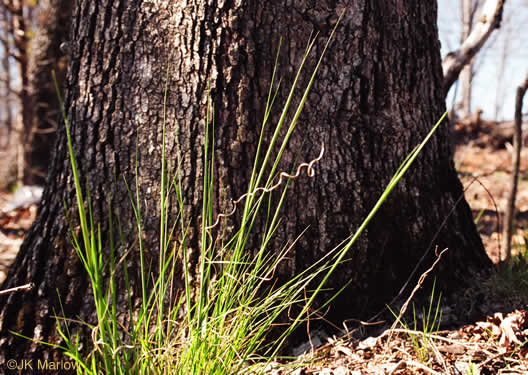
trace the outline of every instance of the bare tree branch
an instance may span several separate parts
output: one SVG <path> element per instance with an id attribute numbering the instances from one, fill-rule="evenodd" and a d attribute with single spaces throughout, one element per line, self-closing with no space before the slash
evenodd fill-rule
<path id="1" fill-rule="evenodd" d="M 482 47 L 492 33 L 494 29 L 499 28 L 502 16 L 504 4 L 507 0 L 487 0 L 483 5 L 481 14 L 474 26 L 470 34 L 458 50 L 450 53 L 445 57 L 442 65 L 444 76 L 444 92 L 447 93 L 452 85 L 458 78 L 461 71 L 464 67 L 477 53 Z"/>

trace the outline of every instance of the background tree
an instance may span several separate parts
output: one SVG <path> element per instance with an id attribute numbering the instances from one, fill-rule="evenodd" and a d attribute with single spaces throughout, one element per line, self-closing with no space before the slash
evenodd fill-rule
<path id="1" fill-rule="evenodd" d="M 519 12 L 517 4 L 510 4 L 513 6 L 506 7 L 504 17 L 502 30 L 495 42 L 497 53 L 491 65 L 496 69 L 490 74 L 495 80 L 495 99 L 493 105 L 490 105 L 489 118 L 494 121 L 498 122 L 511 120 L 515 118 L 514 110 L 516 98 L 514 99 L 512 93 L 517 91 L 517 81 L 522 80 L 522 74 L 524 70 L 518 68 L 524 65 L 525 56 L 522 53 L 525 49 L 527 41 L 520 29 L 525 24 L 528 17 L 525 6 L 523 11 Z"/>
<path id="2" fill-rule="evenodd" d="M 4 7 L 1 8 L 1 28 L 2 36 L 0 40 L 2 47 L 2 99 L 1 104 L 3 104 L 2 117 L 2 128 L 1 138 L 0 158 L 3 162 L 4 166 L 0 172 L 0 179 L 2 182 L 0 188 L 5 189 L 11 184 L 15 183 L 17 178 L 17 160 L 23 155 L 23 151 L 20 147 L 20 143 L 18 140 L 20 137 L 20 132 L 13 120 L 14 112 L 12 109 L 14 92 L 11 80 L 11 66 L 10 62 L 11 52 L 9 11 Z"/>
<path id="3" fill-rule="evenodd" d="M 296 273 L 330 250 L 356 230 L 408 153 L 421 141 L 445 110 L 435 5 L 418 0 L 386 4 L 370 0 L 333 2 L 319 1 L 316 5 L 258 0 L 230 3 L 213 0 L 185 3 L 168 1 L 80 0 L 74 9 L 65 104 L 83 182 L 88 180 L 94 208 L 95 221 L 103 225 L 103 241 L 108 241 L 107 198 L 111 196 L 113 213 L 120 218 L 127 243 L 120 243 L 120 253 L 134 248 L 134 218 L 124 179 L 133 185 L 136 157 L 139 161 L 139 192 L 146 211 L 143 224 L 146 248 L 155 249 L 159 221 L 155 201 L 159 196 L 161 132 L 165 70 L 169 67 L 166 146 L 173 166 L 181 149 L 189 244 L 196 243 L 200 220 L 204 114 L 209 89 L 215 107 L 216 215 L 230 210 L 233 200 L 245 192 L 280 38 L 284 40 L 278 60 L 278 71 L 284 82 L 292 82 L 312 31 L 321 33 L 313 53 L 320 55 L 326 38 L 344 7 L 348 8 L 313 87 L 298 130 L 285 153 L 281 170 L 291 170 L 297 159 L 307 159 L 318 154 L 323 141 L 328 149 L 313 179 L 294 182 L 289 190 L 275 244 L 281 247 L 307 228 L 281 272 L 283 277 Z M 448 128 L 440 128 L 413 168 L 375 218 L 329 286 L 350 284 L 333 306 L 327 318 L 364 317 L 393 297 L 415 270 L 430 264 L 436 246 L 450 249 L 437 269 L 438 284 L 447 290 L 454 290 L 490 264 L 475 228 L 452 162 Z M 64 203 L 73 208 L 72 176 L 62 127 L 39 212 L 3 288 L 34 282 L 37 287 L 30 292 L 1 296 L 0 359 L 41 357 L 48 348 L 11 336 L 10 329 L 40 340 L 58 341 L 53 314 L 59 310 L 58 291 L 66 315 L 92 321 L 94 313 L 88 280 L 68 240 L 68 224 L 64 217 Z M 283 83 L 276 103 L 282 103 L 289 89 Z M 197 253 L 190 254 L 188 269 L 193 270 L 197 262 Z M 278 119 L 281 110 L 274 108 L 272 120 Z M 134 252 L 130 253 L 130 267 L 134 268 Z M 306 84 L 308 76 L 301 77 L 301 85 Z"/>
<path id="4" fill-rule="evenodd" d="M 24 177 L 25 164 L 24 159 L 24 148 L 29 118 L 23 110 L 24 106 L 29 104 L 28 83 L 28 44 L 30 35 L 29 24 L 30 13 L 32 8 L 25 6 L 21 0 L 6 0 L 1 3 L 2 17 L 2 36 L 0 40 L 2 46 L 3 60 L 2 67 L 4 71 L 3 84 L 5 91 L 5 98 L 3 112 L 5 117 L 3 126 L 6 130 L 4 138 L 6 148 L 2 160 L 5 165 L 5 175 L 3 184 L 21 183 Z"/>
<path id="5" fill-rule="evenodd" d="M 44 184 L 55 133 L 56 123 L 59 118 L 57 110 L 58 103 L 50 73 L 54 69 L 61 84 L 65 80 L 66 66 L 63 53 L 58 46 L 65 41 L 68 34 L 73 2 L 53 0 L 35 1 L 5 0 L 1 4 L 2 19 L 1 23 L 2 69 L 4 73 L 2 79 L 5 90 L 4 100 L 0 106 L 4 118 L 1 125 L 5 131 L 1 138 L 5 148 L 0 155 L 0 159 L 5 166 L 4 171 L 5 175 L 0 185 L 16 184 L 23 185 Z"/>
<path id="6" fill-rule="evenodd" d="M 471 84 L 473 77 L 473 58 L 464 68 L 460 73 L 461 95 L 461 103 L 462 117 L 469 117 L 471 114 L 471 90 L 472 86 Z M 461 39 L 460 43 L 462 44 L 469 36 L 472 28 L 474 18 L 479 2 L 474 0 L 461 0 L 462 28 Z"/>
<path id="7" fill-rule="evenodd" d="M 21 184 L 24 178 L 26 168 L 25 157 L 25 147 L 31 127 L 31 113 L 26 109 L 30 108 L 31 100 L 29 92 L 29 74 L 28 65 L 29 57 L 28 53 L 31 34 L 32 16 L 35 5 L 30 2 L 26 3 L 21 0 L 6 0 L 2 2 L 4 35 L 2 39 L 4 58 L 4 69 L 6 73 L 5 83 L 10 95 L 13 94 L 17 101 L 8 101 L 9 105 L 16 103 L 15 112 L 10 106 L 5 109 L 9 114 L 7 128 L 16 130 L 12 133 L 15 137 L 9 142 L 12 146 L 9 152 L 16 153 L 16 183 Z M 16 76 L 12 76 L 10 72 L 17 72 Z M 13 63 L 15 69 L 8 65 Z"/>
<path id="8" fill-rule="evenodd" d="M 37 21 L 35 34 L 31 41 L 28 68 L 28 87 L 30 104 L 23 110 L 29 118 L 29 129 L 27 133 L 25 159 L 26 165 L 29 170 L 25 177 L 25 184 L 34 185 L 44 185 L 51 153 L 55 137 L 55 133 L 60 116 L 56 90 L 50 73 L 54 70 L 61 88 L 65 78 L 67 65 L 65 53 L 68 43 L 68 36 L 74 2 L 66 0 L 40 0 L 39 4 Z"/>
<path id="9" fill-rule="evenodd" d="M 453 83 L 457 80 L 460 73 L 479 51 L 489 38 L 495 29 L 500 28 L 505 0 L 486 0 L 479 15 L 478 20 L 472 28 L 470 33 L 457 50 L 447 54 L 443 60 L 442 65 L 444 76 L 444 88 L 446 95 Z"/>
<path id="10" fill-rule="evenodd" d="M 477 9 L 474 15 L 474 25 L 480 23 L 482 12 L 494 5 L 502 3 L 502 12 L 500 17 L 499 28 L 493 31 L 478 54 L 473 60 L 472 99 L 472 107 L 483 109 L 483 119 L 495 121 L 512 121 L 514 116 L 516 82 L 523 80 L 526 44 L 527 40 L 523 29 L 527 19 L 526 0 L 510 0 L 502 2 L 495 0 L 479 0 Z M 464 0 L 439 0 L 439 31 L 443 49 L 442 53 L 446 58 L 446 62 L 450 59 L 460 41 L 462 19 L 461 4 Z M 462 101 L 462 87 L 451 90 L 450 100 Z M 459 118 L 464 117 L 464 113 L 458 113 Z M 491 19 L 487 15 L 486 20 Z"/>

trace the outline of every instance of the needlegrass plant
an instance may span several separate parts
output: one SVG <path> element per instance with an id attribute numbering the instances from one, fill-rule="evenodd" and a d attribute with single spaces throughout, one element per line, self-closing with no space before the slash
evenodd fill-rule
<path id="1" fill-rule="evenodd" d="M 312 176 L 314 166 L 323 156 L 324 146 L 320 156 L 308 163 L 298 164 L 295 175 L 278 172 L 279 162 L 293 132 L 324 55 L 324 50 L 297 107 L 291 106 L 302 70 L 315 41 L 314 37 L 309 44 L 278 121 L 266 146 L 262 135 L 267 128 L 277 93 L 274 89 L 275 71 L 272 78 L 261 132 L 247 193 L 235 202 L 238 225 L 228 238 L 221 229 L 223 222 L 229 214 L 213 216 L 214 192 L 214 125 L 213 109 L 209 101 L 205 116 L 203 163 L 203 189 L 199 247 L 200 257 L 197 276 L 184 265 L 183 270 L 184 289 L 178 294 L 172 295 L 178 262 L 186 264 L 189 248 L 187 236 L 189 225 L 184 218 L 185 199 L 180 164 L 171 169 L 165 150 L 166 113 L 169 67 L 167 73 L 162 132 L 161 174 L 159 204 L 159 264 L 153 279 L 152 264 L 147 263 L 143 241 L 143 217 L 138 177 L 134 195 L 129 188 L 131 205 L 135 215 L 140 274 L 140 302 L 134 305 L 127 261 L 131 249 L 117 253 L 123 244 L 131 243 L 123 236 L 122 225 L 112 212 L 112 201 L 108 197 L 108 241 L 103 241 L 101 225 L 95 222 L 89 188 L 84 196 L 76 163 L 68 121 L 61 99 L 60 103 L 65 123 L 69 153 L 75 186 L 80 235 L 72 231 L 72 243 L 90 279 L 98 321 L 91 325 L 92 338 L 90 351 L 80 350 L 80 331 L 71 329 L 73 321 L 57 316 L 57 327 L 65 343 L 61 346 L 44 343 L 61 349 L 76 362 L 78 374 L 237 374 L 252 363 L 269 361 L 276 356 L 287 338 L 306 318 L 316 297 L 401 178 L 406 172 L 444 118 L 445 113 L 421 144 L 414 149 L 396 172 L 383 194 L 358 230 L 344 242 L 343 246 L 334 249 L 304 271 L 279 285 L 273 281 L 276 270 L 295 245 L 296 239 L 279 250 L 272 250 L 269 245 L 280 222 L 279 215 L 290 181 L 305 170 Z M 277 338 L 272 340 L 266 337 L 278 318 L 296 304 L 303 308 Z M 265 226 L 258 250 L 249 252 L 246 245 L 259 217 L 264 217 Z M 116 280 L 116 274 L 124 275 L 127 296 L 120 296 Z M 127 316 L 123 318 L 118 312 L 122 298 L 128 300 Z M 178 211 L 175 217 L 170 215 L 169 197 L 174 197 Z M 271 209 L 270 200 L 271 194 L 276 194 L 276 203 Z M 286 123 L 289 112 L 293 112 L 290 122 Z"/>

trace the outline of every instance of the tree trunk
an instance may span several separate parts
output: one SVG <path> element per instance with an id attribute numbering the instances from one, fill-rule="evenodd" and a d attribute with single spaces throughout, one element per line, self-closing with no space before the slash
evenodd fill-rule
<path id="1" fill-rule="evenodd" d="M 291 139 L 280 169 L 290 171 L 298 160 L 310 160 L 317 156 L 323 142 L 327 150 L 312 179 L 302 178 L 292 181 L 274 244 L 281 247 L 309 228 L 293 248 L 294 253 L 281 272 L 283 276 L 296 273 L 326 253 L 358 228 L 403 160 L 424 137 L 445 110 L 435 6 L 419 0 L 383 4 L 377 1 L 318 2 L 312 7 L 299 2 L 255 0 L 247 2 L 202 1 L 193 3 L 165 1 L 81 0 L 74 11 L 65 105 L 83 182 L 88 180 L 96 222 L 105 223 L 108 214 L 107 197 L 112 197 L 112 213 L 121 219 L 128 243 L 119 244 L 121 252 L 134 247 L 134 217 L 124 179 L 133 187 L 136 155 L 139 160 L 139 191 L 144 207 L 145 248 L 155 249 L 157 240 L 160 182 L 161 131 L 166 70 L 169 66 L 166 145 L 171 165 L 176 165 L 177 151 L 181 149 L 189 244 L 196 246 L 200 222 L 205 111 L 209 91 L 215 106 L 216 214 L 230 211 L 231 201 L 246 192 L 280 37 L 283 41 L 277 69 L 283 80 L 276 103 L 283 103 L 312 31 L 321 33 L 306 71 L 310 71 L 342 9 L 348 7 L 312 89 L 298 129 Z M 434 246 L 450 249 L 437 269 L 437 283 L 452 291 L 477 270 L 490 265 L 464 199 L 457 203 L 463 193 L 453 165 L 447 127 L 441 127 L 350 253 L 349 260 L 331 280 L 331 288 L 352 281 L 330 312 L 331 319 L 363 317 L 390 300 L 404 283 L 424 253 L 430 251 L 421 268 L 430 265 Z M 52 315 L 60 311 L 57 290 L 67 316 L 92 321 L 94 309 L 87 279 L 68 240 L 63 202 L 74 208 L 72 179 L 62 127 L 39 213 L 3 288 L 34 282 L 38 286 L 32 291 L 1 297 L 0 362 L 13 357 L 36 358 L 50 349 L 9 335 L 9 329 L 47 342 L 58 340 Z M 195 250 L 186 266 L 192 270 L 197 264 L 198 254 Z M 280 105 L 275 105 L 271 124 L 280 116 Z M 304 87 L 310 74 L 303 74 L 300 85 Z"/>
<path id="2" fill-rule="evenodd" d="M 443 60 L 442 67 L 444 75 L 444 92 L 446 96 L 451 86 L 457 80 L 459 75 L 462 70 L 480 50 L 489 38 L 492 32 L 500 27 L 504 5 L 507 0 L 486 0 L 481 7 L 482 11 L 479 15 L 478 19 L 472 27 L 470 35 L 465 39 L 460 47 L 455 51 L 448 53 Z"/>
<path id="3" fill-rule="evenodd" d="M 25 184 L 31 185 L 35 184 L 44 185 L 58 122 L 60 118 L 59 104 L 57 99 L 57 95 L 51 73 L 55 71 L 60 88 L 65 80 L 67 64 L 65 54 L 60 47 L 63 43 L 67 45 L 73 6 L 73 2 L 69 0 L 44 0 L 39 2 L 39 10 L 37 28 L 35 36 L 31 41 L 29 63 L 29 78 L 28 85 L 30 105 L 25 108 L 31 128 L 27 135 L 27 143 L 25 160 L 29 170 L 25 177 Z"/>
<path id="4" fill-rule="evenodd" d="M 17 181 L 17 160 L 19 157 L 19 147 L 21 143 L 20 138 L 22 134 L 18 131 L 16 122 L 13 118 L 13 114 L 12 110 L 14 102 L 13 97 L 13 91 L 11 79 L 11 66 L 9 60 L 11 53 L 10 32 L 11 28 L 10 13 L 6 7 L 2 7 L 1 12 L 1 25 L 2 35 L 0 39 L 2 46 L 2 56 L 1 60 L 3 74 L 2 79 L 3 83 L 1 110 L 3 114 L 3 125 L 6 130 L 5 135 L 1 141 L 0 160 L 4 166 L 0 172 L 0 189 L 6 190 L 11 186 L 15 185 Z"/>
<path id="5" fill-rule="evenodd" d="M 4 114 L 5 118 L 3 126 L 6 128 L 6 137 L 2 141 L 1 147 L 7 147 L 10 142 L 10 138 L 13 128 L 12 114 L 10 110 L 11 106 L 12 87 L 11 86 L 11 68 L 9 62 L 9 56 L 11 55 L 9 41 L 9 12 L 4 6 L 1 10 L 1 14 L 2 18 L 1 23 L 2 36 L 0 40 L 3 48 L 2 64 L 3 75 L 2 78 L 3 84 L 2 99 L 2 111 Z M 5 178 L 1 179 L 5 181 Z"/>
<path id="6" fill-rule="evenodd" d="M 27 173 L 26 169 L 27 165 L 25 157 L 25 151 L 31 131 L 31 115 L 29 109 L 31 106 L 31 100 L 28 89 L 29 85 L 28 64 L 28 49 L 29 41 L 27 23 L 24 14 L 24 3 L 20 0 L 14 0 L 7 2 L 11 14 L 11 30 L 13 38 L 14 50 L 14 57 L 17 63 L 20 75 L 20 88 L 18 95 L 20 101 L 19 114 L 21 121 L 21 127 L 19 128 L 20 138 L 19 154 L 17 178 L 17 184 L 23 184 Z"/>
<path id="7" fill-rule="evenodd" d="M 461 104 L 462 118 L 470 117 L 471 113 L 471 94 L 473 74 L 473 60 L 471 60 L 464 68 L 461 72 L 459 79 L 460 79 L 461 89 Z M 462 24 L 461 45 L 466 40 L 471 32 L 474 11 L 473 6 L 473 0 L 461 0 L 462 18 Z"/>

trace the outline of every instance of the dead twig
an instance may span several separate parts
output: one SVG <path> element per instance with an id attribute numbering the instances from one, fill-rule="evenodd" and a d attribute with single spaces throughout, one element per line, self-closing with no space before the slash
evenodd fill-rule
<path id="1" fill-rule="evenodd" d="M 292 175 L 282 171 L 279 175 L 279 179 L 277 183 L 270 187 L 259 187 L 252 191 L 244 194 L 237 199 L 237 200 L 233 202 L 233 207 L 232 211 L 226 214 L 221 213 L 217 217 L 216 221 L 211 225 L 204 228 L 209 231 L 217 226 L 222 218 L 226 218 L 231 216 L 235 213 L 238 203 L 239 203 L 246 198 L 254 196 L 259 192 L 263 192 L 268 193 L 276 189 L 282 185 L 284 179 L 289 180 L 298 178 L 302 172 L 303 168 L 306 168 L 306 172 L 308 177 L 314 177 L 315 173 L 314 169 L 314 165 L 321 160 L 324 154 L 325 150 L 324 144 L 322 144 L 321 149 L 319 156 L 308 163 L 301 163 L 297 168 L 296 173 Z"/>
<path id="2" fill-rule="evenodd" d="M 20 286 L 7 289 L 0 291 L 0 296 L 8 294 L 13 293 L 20 291 L 27 291 L 32 290 L 35 286 L 35 285 L 32 281 L 31 283 L 25 284 Z"/>

